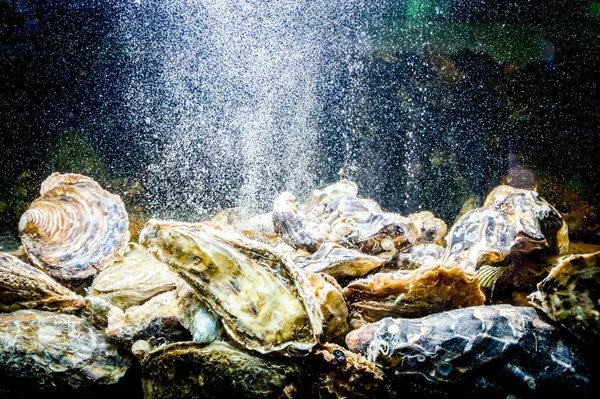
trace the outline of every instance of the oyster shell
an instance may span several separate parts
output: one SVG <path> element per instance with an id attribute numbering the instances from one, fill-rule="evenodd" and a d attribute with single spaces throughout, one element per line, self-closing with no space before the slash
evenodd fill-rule
<path id="1" fill-rule="evenodd" d="M 21 310 L 10 313 L 0 314 L 0 373 L 13 381 L 42 388 L 53 387 L 63 387 L 75 389 L 96 384 L 114 384 L 124 375 L 131 365 L 130 357 L 120 352 L 113 342 L 92 324 L 76 316 L 39 310 Z M 7 382 L 3 378 L 3 386 Z"/>
<path id="2" fill-rule="evenodd" d="M 418 235 L 414 243 L 427 243 L 441 245 L 443 244 L 443 238 L 447 232 L 447 225 L 442 219 L 436 218 L 432 212 L 428 211 L 423 211 L 411 214 L 408 217 L 414 224 L 418 232 Z"/>
<path id="3" fill-rule="evenodd" d="M 189 331 L 185 329 L 181 322 L 184 316 L 181 311 L 176 289 L 156 295 L 141 305 L 132 306 L 124 311 L 117 307 L 112 307 L 107 314 L 107 325 L 105 331 L 107 336 L 120 343 L 130 349 L 136 340 L 146 340 L 154 346 L 189 339 Z"/>
<path id="4" fill-rule="evenodd" d="M 165 264 L 157 260 L 147 249 L 136 243 L 129 243 L 129 246 L 122 259 L 116 261 L 99 272 L 92 282 L 87 297 L 100 297 L 111 304 L 124 310 L 131 306 L 139 305 L 151 298 L 161 293 L 176 289 L 178 276 Z"/>
<path id="5" fill-rule="evenodd" d="M 480 391 L 501 394 L 504 398 L 507 394 L 529 397 L 560 392 L 575 394 L 584 393 L 589 386 L 589 369 L 580 352 L 570 346 L 562 338 L 558 327 L 545 321 L 532 307 L 517 307 L 509 305 L 467 307 L 434 314 L 418 319 L 386 318 L 353 331 L 345 338 L 349 349 L 365 356 L 370 361 L 382 366 L 399 387 L 409 387 L 411 383 L 435 389 L 463 394 Z"/>
<path id="6" fill-rule="evenodd" d="M 322 316 L 309 282 L 300 270 L 295 267 L 290 259 L 275 251 L 272 247 L 247 238 L 231 229 L 226 229 L 208 222 L 191 223 L 151 220 L 141 233 L 140 242 L 149 248 L 154 255 L 177 271 L 214 313 L 221 317 L 226 331 L 235 340 L 248 348 L 264 353 L 279 351 L 288 354 L 304 354 L 316 344 L 322 331 Z"/>
<path id="7" fill-rule="evenodd" d="M 327 394 L 332 394 L 339 398 L 372 398 L 384 393 L 382 389 L 385 375 L 381 369 L 361 355 L 350 351 L 342 346 L 331 343 L 319 344 L 315 351 L 315 369 L 310 372 L 317 374 L 315 390 L 321 394 L 315 396 L 322 397 Z"/>
<path id="8" fill-rule="evenodd" d="M 119 197 L 106 191 L 91 178 L 77 174 L 64 174 L 54 173 L 41 184 L 40 197 L 33 201 L 28 209 L 21 217 L 19 224 L 19 234 L 25 250 L 30 260 L 60 282 L 78 285 L 94 277 L 102 268 L 111 263 L 125 250 L 130 237 L 128 226 L 128 217 L 123 203 Z"/>
<path id="9" fill-rule="evenodd" d="M 489 195 L 481 208 L 473 209 L 462 216 L 451 229 L 448 235 L 448 243 L 443 261 L 449 263 L 457 263 L 470 272 L 476 271 L 482 263 L 495 264 L 503 261 L 510 255 L 529 254 L 538 250 L 547 250 L 554 253 L 565 253 L 568 249 L 568 228 L 558 211 L 534 192 L 502 185 L 494 189 Z"/>
<path id="10" fill-rule="evenodd" d="M 581 340 L 588 343 L 596 342 L 600 334 L 600 304 L 598 300 L 600 292 L 600 252 L 563 256 L 557 264 L 541 282 L 537 284 L 537 290 L 528 296 L 532 305 L 541 310 L 553 320 L 563 326 Z"/>
<path id="11" fill-rule="evenodd" d="M 380 266 L 389 261 L 391 257 L 369 255 L 354 249 L 347 248 L 334 243 L 325 243 L 320 246 L 318 250 L 309 256 L 305 257 L 298 257 L 294 258 L 294 264 L 306 272 L 323 272 L 336 278 L 359 277 Z"/>
<path id="12" fill-rule="evenodd" d="M 416 269 L 420 267 L 434 264 L 439 262 L 444 257 L 445 248 L 437 244 L 429 243 L 418 243 L 413 246 L 408 248 L 397 255 L 397 269 Z"/>
<path id="13" fill-rule="evenodd" d="M 343 339 L 350 328 L 347 321 L 348 313 L 348 309 L 342 291 L 341 287 L 334 278 L 326 274 L 320 273 L 306 273 L 306 276 L 312 285 L 315 291 L 315 295 L 323 317 L 323 332 L 321 340 L 325 342 L 343 342 Z"/>
<path id="14" fill-rule="evenodd" d="M 268 358 L 241 350 L 223 341 L 216 341 L 207 345 L 188 342 L 177 343 L 161 347 L 149 353 L 142 362 L 142 382 L 145 399 L 152 399 L 215 398 L 221 399 L 225 393 L 229 397 L 258 398 L 276 398 L 284 391 L 285 387 L 296 381 L 299 375 L 299 367 L 285 359 Z"/>
<path id="15" fill-rule="evenodd" d="M 370 276 L 350 282 L 343 290 L 344 295 L 348 303 L 349 313 L 348 321 L 352 328 L 356 329 L 386 317 L 404 317 L 413 318 L 453 309 L 484 304 L 486 298 L 479 287 L 476 274 L 466 272 L 461 268 L 455 265 L 436 264 L 409 271 L 399 271 L 388 273 L 377 273 Z"/>
<path id="16" fill-rule="evenodd" d="M 83 308 L 85 303 L 83 298 L 69 289 L 61 285 L 39 269 L 20 260 L 12 255 L 0 252 L 0 312 L 9 312 L 21 309 L 36 309 L 65 312 L 73 312 Z"/>

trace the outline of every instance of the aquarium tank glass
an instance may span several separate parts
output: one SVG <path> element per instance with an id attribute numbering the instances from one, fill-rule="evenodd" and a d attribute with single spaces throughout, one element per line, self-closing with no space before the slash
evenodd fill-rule
<path id="1" fill-rule="evenodd" d="M 456 395 L 530 398 L 555 392 L 590 397 L 599 379 L 596 354 L 600 332 L 600 171 L 600 2 L 544 0 L 0 0 L 0 399 L 57 394 L 71 398 L 177 398 L 233 396 L 259 398 L 384 398 Z"/>

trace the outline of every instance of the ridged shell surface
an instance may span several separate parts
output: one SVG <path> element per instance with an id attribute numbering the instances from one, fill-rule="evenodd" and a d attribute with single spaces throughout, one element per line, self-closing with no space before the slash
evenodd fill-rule
<path id="1" fill-rule="evenodd" d="M 274 251 L 272 247 L 247 238 L 231 229 L 225 229 L 208 222 L 190 223 L 150 220 L 140 235 L 140 243 L 148 247 L 155 256 L 178 272 L 215 313 L 221 317 L 227 333 L 242 345 L 262 353 L 278 351 L 288 354 L 306 354 L 317 343 L 322 331 L 322 316 L 309 282 L 300 270 L 295 267 L 290 259 Z"/>
<path id="2" fill-rule="evenodd" d="M 468 307 L 434 314 L 418 319 L 386 318 L 353 331 L 347 335 L 346 342 L 350 350 L 363 354 L 369 360 L 389 370 L 393 370 L 395 376 L 405 383 L 415 378 L 417 383 L 445 390 L 458 386 L 463 394 L 480 389 L 495 393 L 504 393 L 501 397 L 511 394 L 520 397 L 543 397 L 538 395 L 561 392 L 582 393 L 589 387 L 589 369 L 581 354 L 564 340 L 558 327 L 549 323 L 532 308 L 506 305 Z"/>
<path id="3" fill-rule="evenodd" d="M 116 346 L 103 333 L 90 323 L 76 316 L 38 310 L 20 310 L 10 313 L 0 314 L 0 375 L 8 377 L 10 381 L 17 381 L 23 384 L 31 384 L 40 388 L 49 387 L 66 387 L 75 389 L 96 384 L 114 384 L 125 374 L 131 363 L 130 358 L 121 354 Z M 4 385 L 6 381 L 2 379 Z"/>
<path id="4" fill-rule="evenodd" d="M 19 224 L 19 234 L 27 255 L 34 264 L 44 269 L 54 278 L 78 284 L 96 275 L 98 271 L 111 262 L 125 249 L 130 238 L 128 217 L 123 202 L 119 197 L 108 192 L 92 179 L 83 175 L 54 173 L 42 183 L 39 199 L 33 201 L 29 208 L 21 217 Z"/>
<path id="5" fill-rule="evenodd" d="M 85 304 L 83 298 L 69 289 L 63 286 L 39 269 L 22 261 L 16 257 L 5 253 L 0 253 L 0 312 L 8 312 L 23 309 L 38 309 L 62 312 L 71 312 L 82 308 Z"/>

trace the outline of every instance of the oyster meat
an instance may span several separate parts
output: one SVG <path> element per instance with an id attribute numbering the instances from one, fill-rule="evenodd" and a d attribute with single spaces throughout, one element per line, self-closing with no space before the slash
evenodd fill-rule
<path id="1" fill-rule="evenodd" d="M 90 323 L 76 316 L 39 310 L 19 310 L 14 312 L 0 314 L 0 375 L 5 376 L 21 385 L 28 384 L 39 388 L 52 387 L 62 387 L 75 389 L 96 384 L 114 384 L 124 375 L 131 365 L 131 357 L 121 352 L 105 334 Z M 3 386 L 7 382 L 3 378 Z"/>
<path id="2" fill-rule="evenodd" d="M 411 383 L 432 388 L 464 395 L 470 392 L 481 392 L 522 397 L 537 397 L 559 393 L 583 394 L 589 387 L 589 369 L 581 353 L 564 341 L 558 327 L 545 321 L 534 308 L 502 305 L 477 306 L 441 312 L 417 319 L 386 318 L 353 331 L 345 338 L 349 349 L 365 356 L 369 360 L 391 372 L 386 375 L 395 380 L 398 387 L 403 386 L 409 387 Z"/>
<path id="3" fill-rule="evenodd" d="M 9 312 L 21 309 L 37 309 L 62 312 L 73 312 L 82 308 L 85 304 L 83 297 L 63 286 L 39 269 L 9 254 L 0 252 L 0 312 Z"/>
<path id="4" fill-rule="evenodd" d="M 310 283 L 301 271 L 293 265 L 291 259 L 276 251 L 270 246 L 247 238 L 231 229 L 226 229 L 208 222 L 192 223 L 150 220 L 140 235 L 140 242 L 145 246 L 160 260 L 171 266 L 196 292 L 209 308 L 221 318 L 226 331 L 234 340 L 250 349 L 265 353 L 278 351 L 287 354 L 306 354 L 318 341 L 322 331 L 322 316 Z"/>
<path id="5" fill-rule="evenodd" d="M 54 173 L 42 183 L 39 198 L 35 199 L 21 217 L 18 228 L 23 246 L 31 262 L 43 269 L 51 276 L 61 282 L 78 285 L 92 279 L 101 269 L 114 261 L 126 248 L 130 237 L 128 217 L 122 199 L 106 191 L 91 178 L 77 174 L 64 174 Z"/>

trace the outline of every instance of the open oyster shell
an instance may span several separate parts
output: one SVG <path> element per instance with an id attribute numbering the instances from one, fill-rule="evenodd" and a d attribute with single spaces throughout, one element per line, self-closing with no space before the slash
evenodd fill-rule
<path id="1" fill-rule="evenodd" d="M 82 296 L 61 285 L 39 269 L 20 260 L 12 255 L 0 252 L 0 312 L 8 312 L 23 309 L 37 309 L 64 312 L 73 312 L 82 308 L 85 304 Z"/>
<path id="2" fill-rule="evenodd" d="M 290 259 L 269 246 L 247 238 L 234 231 L 208 222 L 190 223 L 150 220 L 140 235 L 140 242 L 162 261 L 170 265 L 196 292 L 212 311 L 221 317 L 227 333 L 235 340 L 248 348 L 264 353 L 280 351 L 286 354 L 305 354 L 317 343 L 322 331 L 322 316 L 311 285 L 301 271 L 295 267 Z"/>
<path id="3" fill-rule="evenodd" d="M 44 269 L 53 277 L 61 281 L 77 285 L 94 277 L 100 269 L 114 261 L 125 249 L 130 237 L 128 217 L 122 199 L 106 191 L 91 178 L 77 174 L 64 174 L 54 173 L 41 184 L 40 197 L 33 201 L 28 209 L 21 217 L 19 224 L 19 234 L 27 255 L 34 264 Z"/>

